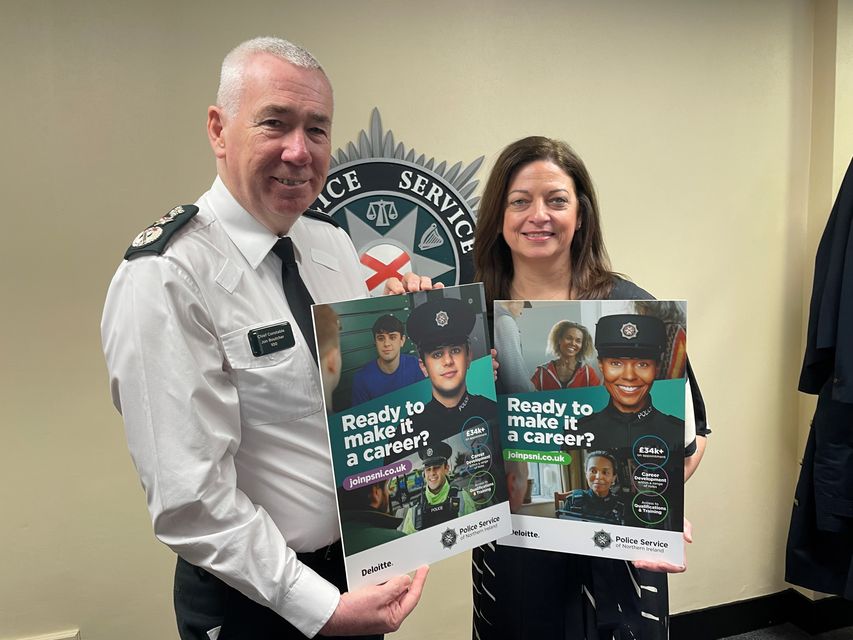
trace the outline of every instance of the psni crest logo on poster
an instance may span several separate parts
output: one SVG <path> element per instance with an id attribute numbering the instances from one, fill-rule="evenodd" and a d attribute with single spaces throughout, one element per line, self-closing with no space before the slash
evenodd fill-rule
<path id="1" fill-rule="evenodd" d="M 371 294 L 381 294 L 385 280 L 413 272 L 450 286 L 471 281 L 474 272 L 470 253 L 473 246 L 477 198 L 470 197 L 478 183 L 473 177 L 483 161 L 482 155 L 465 168 L 460 161 L 447 170 L 445 161 L 435 166 L 435 158 L 427 159 L 395 141 L 392 131 L 383 132 L 379 111 L 374 109 L 371 118 L 370 134 L 360 131 L 357 147 L 352 141 L 333 155 L 330 170 L 324 188 L 311 208 L 329 215 L 348 232 L 358 252 L 364 278 Z"/>

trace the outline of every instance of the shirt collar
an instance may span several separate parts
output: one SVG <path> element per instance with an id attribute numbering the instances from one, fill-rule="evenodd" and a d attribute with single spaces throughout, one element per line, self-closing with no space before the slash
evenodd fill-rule
<path id="1" fill-rule="evenodd" d="M 456 411 L 457 412 L 463 412 L 471 400 L 471 396 L 466 389 L 466 391 L 460 400 L 455 406 L 449 407 L 446 406 L 433 396 L 432 400 L 435 404 L 436 410 L 440 411 L 442 410 L 448 413 Z"/>
<path id="2" fill-rule="evenodd" d="M 640 421 L 645 420 L 657 412 L 651 402 L 651 398 L 647 398 L 646 404 L 644 408 L 638 412 L 624 413 L 618 410 L 613 404 L 612 399 L 604 410 L 612 419 L 627 422 Z"/>
<path id="3" fill-rule="evenodd" d="M 210 206 L 225 232 L 254 270 L 255 270 L 269 253 L 278 237 L 262 224 L 238 203 L 218 175 L 208 193 Z"/>

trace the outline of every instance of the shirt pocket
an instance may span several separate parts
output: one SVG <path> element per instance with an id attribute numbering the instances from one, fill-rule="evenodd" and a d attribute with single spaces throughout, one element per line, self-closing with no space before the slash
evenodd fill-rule
<path id="1" fill-rule="evenodd" d="M 281 319 L 239 329 L 223 335 L 221 339 L 226 358 L 238 392 L 242 422 L 247 425 L 257 425 L 290 422 L 322 410 L 322 400 L 320 392 L 319 374 L 310 358 L 310 352 L 302 345 L 297 344 L 287 349 L 256 357 L 252 352 L 248 339 L 249 330 L 286 322 Z"/>
<path id="2" fill-rule="evenodd" d="M 311 251 L 311 257 L 314 262 L 322 265 L 332 270 L 340 272 L 341 270 L 339 260 L 334 256 L 320 249 L 312 248 Z"/>

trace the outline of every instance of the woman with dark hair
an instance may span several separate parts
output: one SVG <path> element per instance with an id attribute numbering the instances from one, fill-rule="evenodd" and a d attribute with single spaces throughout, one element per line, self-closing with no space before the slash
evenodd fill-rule
<path id="1" fill-rule="evenodd" d="M 615 299 L 650 298 L 648 293 L 616 276 L 611 270 L 601 231 L 597 201 L 591 179 L 582 161 L 566 143 L 534 135 L 507 146 L 499 157 L 487 181 L 479 207 L 474 247 L 475 279 L 484 283 L 487 300 L 500 299 L 604 299 L 617 292 Z M 627 298 L 618 296 L 635 293 Z"/>
<path id="2" fill-rule="evenodd" d="M 595 191 L 583 162 L 566 143 L 539 136 L 522 139 L 503 149 L 487 181 L 479 208 L 474 247 L 475 279 L 484 282 L 488 309 L 494 300 L 650 299 L 652 295 L 613 272 L 604 246 Z M 662 639 L 668 636 L 668 597 L 664 572 L 684 571 L 685 567 L 661 563 L 632 563 L 491 544 L 475 549 L 473 559 L 474 637 L 483 640 L 510 638 L 565 638 L 592 640 Z M 696 452 L 685 464 L 685 479 L 694 471 L 703 451 L 707 431 L 701 395 L 695 385 L 692 394 L 692 414 L 699 438 L 690 436 L 685 448 Z M 685 539 L 690 540 L 689 526 L 685 525 Z"/>
<path id="3" fill-rule="evenodd" d="M 549 332 L 546 351 L 556 358 L 537 367 L 530 381 L 536 390 L 554 390 L 600 385 L 600 380 L 594 369 L 587 363 L 592 360 L 594 351 L 592 338 L 585 326 L 565 319 L 556 323 Z"/>

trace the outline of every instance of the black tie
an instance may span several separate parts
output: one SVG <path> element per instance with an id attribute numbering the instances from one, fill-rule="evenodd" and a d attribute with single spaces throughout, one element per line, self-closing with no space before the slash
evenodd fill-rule
<path id="1" fill-rule="evenodd" d="M 271 250 L 282 260 L 282 280 L 284 293 L 291 311 L 303 335 L 315 361 L 316 361 L 316 348 L 314 340 L 313 326 L 311 318 L 311 306 L 314 302 L 299 273 L 298 266 L 295 260 L 293 243 L 290 237 L 279 238 Z"/>

